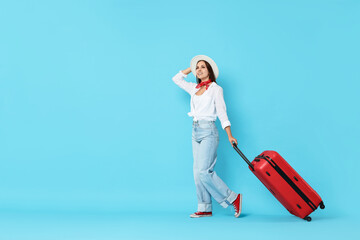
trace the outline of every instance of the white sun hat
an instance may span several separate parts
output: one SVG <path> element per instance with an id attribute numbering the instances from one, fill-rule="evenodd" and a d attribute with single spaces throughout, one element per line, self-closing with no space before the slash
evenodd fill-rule
<path id="1" fill-rule="evenodd" d="M 215 62 L 209 57 L 205 55 L 198 55 L 194 57 L 193 57 L 190 63 L 190 67 L 192 72 L 195 76 L 196 78 L 196 66 L 199 61 L 203 60 L 209 63 L 213 70 L 215 77 L 215 81 L 218 78 L 219 72 L 218 68 Z"/>

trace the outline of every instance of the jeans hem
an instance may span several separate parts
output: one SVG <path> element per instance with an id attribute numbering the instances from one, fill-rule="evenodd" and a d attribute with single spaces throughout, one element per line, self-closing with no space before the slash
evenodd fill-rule
<path id="1" fill-rule="evenodd" d="M 198 211 L 201 212 L 211 212 L 212 210 L 212 204 L 210 203 L 198 203 Z"/>
<path id="2" fill-rule="evenodd" d="M 237 194 L 235 192 L 231 191 L 230 195 L 222 202 L 220 204 L 223 208 L 227 208 L 229 206 L 236 200 L 237 196 Z"/>

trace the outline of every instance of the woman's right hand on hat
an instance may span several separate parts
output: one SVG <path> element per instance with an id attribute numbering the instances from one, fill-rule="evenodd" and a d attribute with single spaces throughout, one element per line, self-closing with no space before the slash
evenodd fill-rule
<path id="1" fill-rule="evenodd" d="M 187 75 L 191 72 L 191 68 L 190 67 L 184 70 L 182 70 L 183 73 Z"/>

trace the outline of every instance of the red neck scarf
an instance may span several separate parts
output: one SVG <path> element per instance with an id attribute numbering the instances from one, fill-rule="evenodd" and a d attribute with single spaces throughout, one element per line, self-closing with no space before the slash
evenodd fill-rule
<path id="1" fill-rule="evenodd" d="M 210 83 L 212 82 L 210 78 L 208 81 L 202 82 L 197 85 L 196 88 L 199 88 L 205 85 L 206 85 L 206 91 L 208 88 Z"/>

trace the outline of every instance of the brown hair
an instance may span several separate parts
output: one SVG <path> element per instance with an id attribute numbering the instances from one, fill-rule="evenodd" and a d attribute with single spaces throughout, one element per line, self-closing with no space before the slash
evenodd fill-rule
<path id="1" fill-rule="evenodd" d="M 203 60 L 199 60 L 197 63 L 197 65 L 200 61 L 204 61 L 206 66 L 209 73 L 209 78 L 211 81 L 216 83 L 215 75 L 214 74 L 213 70 L 211 66 L 207 61 Z M 196 82 L 199 83 L 202 81 L 197 77 L 196 78 Z"/>

